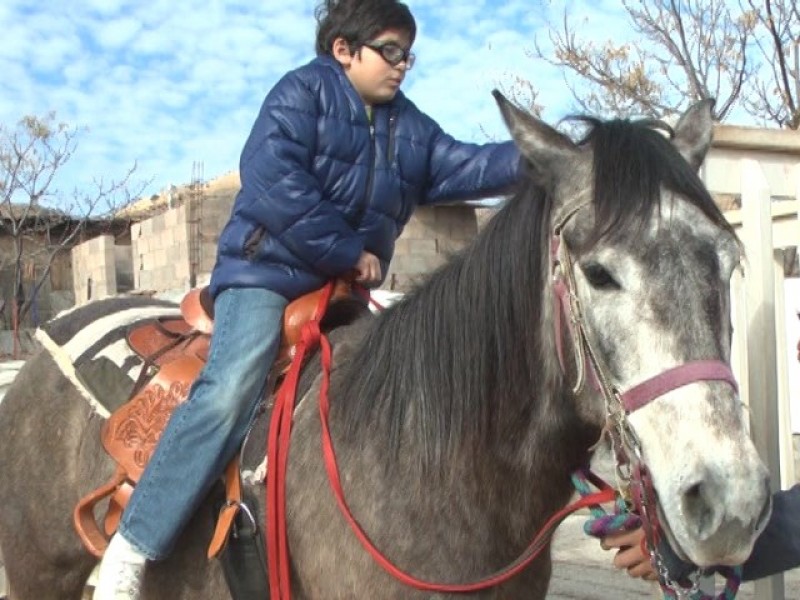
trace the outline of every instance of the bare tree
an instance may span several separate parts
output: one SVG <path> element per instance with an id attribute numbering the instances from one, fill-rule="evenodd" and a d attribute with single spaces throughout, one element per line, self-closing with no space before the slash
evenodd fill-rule
<path id="1" fill-rule="evenodd" d="M 759 51 L 763 60 L 763 68 L 756 73 L 753 79 L 751 93 L 743 96 L 743 104 L 750 114 L 766 122 L 770 121 L 782 128 L 797 130 L 800 126 L 800 11 L 796 0 L 766 0 L 762 3 L 754 0 L 747 0 L 750 15 L 757 21 L 760 35 L 755 38 L 755 44 Z"/>
<path id="2" fill-rule="evenodd" d="M 771 123 L 781 128 L 800 129 L 800 8 L 797 0 L 740 0 L 737 8 L 728 0 L 622 0 L 632 30 L 642 37 L 638 43 L 597 42 L 580 38 L 566 11 L 560 28 L 551 28 L 550 39 L 553 49 L 545 49 L 537 42 L 532 55 L 564 70 L 566 80 L 575 100 L 584 111 L 603 114 L 661 116 L 682 111 L 688 103 L 707 98 L 716 98 L 715 117 L 724 121 L 738 102 L 752 116 L 766 124 Z"/>
<path id="3" fill-rule="evenodd" d="M 621 0 L 631 27 L 641 37 L 637 43 L 599 42 L 580 38 L 566 8 L 560 28 L 551 27 L 550 40 L 552 48 L 545 49 L 537 42 L 531 55 L 563 69 L 566 82 L 576 103 L 586 112 L 624 116 L 638 115 L 654 117 L 678 113 L 688 104 L 706 98 L 716 98 L 715 117 L 723 121 L 737 104 L 762 123 L 795 130 L 800 129 L 800 10 L 797 0 L 739 0 L 737 7 L 728 0 Z M 795 250 L 785 254 L 786 274 L 798 272 L 798 258 Z"/>
<path id="4" fill-rule="evenodd" d="M 634 32 L 641 35 L 642 43 L 616 43 L 610 40 L 600 44 L 580 39 L 565 12 L 561 30 L 551 29 L 552 51 L 546 51 L 537 43 L 533 55 L 563 69 L 574 98 L 585 111 L 601 114 L 661 116 L 679 112 L 689 103 L 708 98 L 716 98 L 715 115 L 720 121 L 729 113 L 753 71 L 746 50 L 755 26 L 755 18 L 748 12 L 732 13 L 725 0 L 622 0 Z M 569 74 L 578 76 L 580 91 L 570 78 Z"/>
<path id="5" fill-rule="evenodd" d="M 55 259 L 61 253 L 69 251 L 89 223 L 100 223 L 113 218 L 113 214 L 144 189 L 144 182 L 134 195 L 128 187 L 136 165 L 129 168 L 120 180 L 107 182 L 101 178 L 94 181 L 92 190 L 87 193 L 76 190 L 68 197 L 53 188 L 56 175 L 74 155 L 80 130 L 56 122 L 54 113 L 42 117 L 25 116 L 12 129 L 0 124 L 0 230 L 11 238 L 12 250 L 3 260 L 13 267 L 14 277 L 11 313 L 16 345 L 19 339 L 19 326 L 30 310 L 37 295 L 49 276 Z M 23 286 L 26 270 L 33 284 L 27 295 Z M 33 239 L 45 241 L 34 245 Z"/>

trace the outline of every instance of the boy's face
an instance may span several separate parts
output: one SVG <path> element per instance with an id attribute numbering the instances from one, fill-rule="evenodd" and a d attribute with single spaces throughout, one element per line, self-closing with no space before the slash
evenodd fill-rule
<path id="1" fill-rule="evenodd" d="M 333 57 L 343 65 L 346 75 L 366 104 L 371 106 L 391 101 L 396 94 L 410 65 L 406 59 L 393 66 L 386 60 L 380 50 L 381 45 L 393 44 L 408 52 L 411 45 L 408 33 L 400 30 L 388 29 L 351 54 L 347 43 L 340 37 L 333 43 Z"/>

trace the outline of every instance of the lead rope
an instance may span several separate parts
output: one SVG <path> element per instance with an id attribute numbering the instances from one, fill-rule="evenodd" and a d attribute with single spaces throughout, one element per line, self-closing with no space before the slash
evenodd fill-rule
<path id="1" fill-rule="evenodd" d="M 697 582 L 694 583 L 691 589 L 685 589 L 671 580 L 668 572 L 657 556 L 655 549 L 647 549 L 659 573 L 659 582 L 664 600 L 735 600 L 741 583 L 742 567 L 721 567 L 716 570 L 726 581 L 723 589 L 717 596 L 709 595 L 696 588 Z M 591 505 L 590 510 L 591 517 L 584 525 L 584 532 L 588 535 L 600 539 L 609 535 L 633 530 L 643 525 L 641 518 L 630 510 L 628 505 L 622 497 L 618 495 L 612 512 L 607 512 L 601 505 Z M 592 486 L 597 485 L 591 472 L 583 469 L 574 473 L 571 477 L 574 487 L 582 497 L 592 493 Z"/>

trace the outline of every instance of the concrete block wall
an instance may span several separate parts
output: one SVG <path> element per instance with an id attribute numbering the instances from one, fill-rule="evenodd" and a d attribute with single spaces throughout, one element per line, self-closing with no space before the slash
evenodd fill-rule
<path id="1" fill-rule="evenodd" d="M 134 279 L 132 254 L 131 245 L 117 245 L 115 248 L 115 262 L 116 270 L 117 292 L 122 293 L 128 292 L 134 289 Z"/>
<path id="2" fill-rule="evenodd" d="M 221 231 L 229 219 L 235 195 L 233 190 L 216 193 L 210 192 L 205 195 L 202 207 L 195 211 L 199 218 L 199 227 L 195 229 L 199 234 L 199 251 L 198 282 L 207 279 L 216 262 L 217 245 Z"/>
<path id="3" fill-rule="evenodd" d="M 428 274 L 446 262 L 448 257 L 464 248 L 476 236 L 478 228 L 474 208 L 467 206 L 439 206 L 435 207 L 421 207 L 417 209 L 395 245 L 395 255 L 382 288 L 397 291 L 407 291 Z"/>
<path id="4" fill-rule="evenodd" d="M 444 263 L 450 255 L 460 250 L 475 238 L 478 228 L 475 210 L 468 206 L 441 206 L 437 207 L 421 207 L 417 209 L 396 244 L 395 256 L 382 288 L 405 292 L 423 277 Z M 197 285 L 206 284 L 215 262 L 219 235 L 229 218 L 236 191 L 225 190 L 218 193 L 207 193 L 202 200 L 202 206 L 191 207 L 192 200 L 169 212 L 178 212 L 182 221 L 187 223 L 188 236 L 198 236 L 199 258 Z M 148 289 L 159 291 L 174 290 L 181 286 L 172 285 L 174 278 L 165 280 L 153 278 Z M 175 260 L 185 260 L 186 277 L 188 282 L 188 250 L 185 254 L 175 253 Z M 147 229 L 140 234 L 133 230 L 132 237 L 133 241 L 146 237 Z M 191 214 L 198 221 L 198 225 L 193 227 L 189 222 Z M 137 281 L 136 288 L 142 288 L 139 282 L 148 278 L 144 276 Z M 134 251 L 134 263 L 139 259 Z"/>
<path id="5" fill-rule="evenodd" d="M 75 288 L 80 302 L 85 302 L 89 295 L 86 270 L 91 265 L 99 270 L 92 278 L 91 297 L 133 290 L 161 293 L 175 293 L 187 290 L 191 282 L 190 246 L 193 242 L 199 251 L 195 285 L 206 285 L 215 261 L 219 235 L 229 217 L 236 191 L 227 190 L 206 194 L 197 206 L 198 199 L 192 198 L 181 205 L 131 226 L 131 247 L 114 247 L 112 237 L 96 238 L 77 248 L 75 252 Z M 422 278 L 445 262 L 450 255 L 460 250 L 474 238 L 478 229 L 475 210 L 468 206 L 419 207 L 396 243 L 395 256 L 382 288 L 398 291 L 406 291 Z M 113 289 L 107 281 L 120 284 Z"/>
<path id="6" fill-rule="evenodd" d="M 183 205 L 131 226 L 131 250 L 133 258 L 133 283 L 136 290 L 166 291 L 171 290 L 188 289 L 190 277 L 187 213 L 187 205 Z"/>
<path id="7" fill-rule="evenodd" d="M 76 304 L 80 305 L 92 300 L 112 295 L 117 294 L 116 263 L 116 253 L 113 236 L 103 235 L 91 239 L 74 247 L 71 251 L 73 282 Z"/>

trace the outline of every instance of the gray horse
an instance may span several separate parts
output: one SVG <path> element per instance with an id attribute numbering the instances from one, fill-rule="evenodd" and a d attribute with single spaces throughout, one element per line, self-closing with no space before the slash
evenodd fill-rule
<path id="1" fill-rule="evenodd" d="M 710 144 L 712 125 L 709 103 L 696 104 L 678 122 L 670 139 L 652 123 L 583 119 L 588 134 L 577 143 L 497 96 L 501 111 L 528 164 L 529 177 L 471 245 L 388 311 L 335 332 L 330 425 L 347 503 L 372 542 L 398 567 L 423 580 L 456 583 L 475 581 L 513 562 L 552 513 L 564 506 L 572 493 L 570 473 L 588 462 L 611 414 L 651 470 L 662 528 L 681 554 L 700 565 L 740 563 L 747 555 L 769 511 L 767 473 L 749 439 L 745 413 L 734 386 L 723 381 L 693 380 L 666 392 L 627 416 L 610 405 L 616 394 L 678 366 L 703 360 L 727 365 L 730 352 L 729 279 L 740 258 L 740 245 L 696 174 Z M 113 467 L 98 441 L 102 419 L 68 381 L 46 351 L 28 361 L 0 407 L 0 543 L 14 600 L 78 599 L 95 560 L 79 545 L 70 514 L 78 498 L 110 477 Z M 319 382 L 312 376 L 295 414 L 287 478 L 288 536 L 294 598 L 434 598 L 450 594 L 418 590 L 399 583 L 373 561 L 344 522 L 330 489 L 320 452 Z M 210 504 L 200 509 L 169 560 L 149 566 L 144 586 L 146 599 L 220 598 L 228 596 L 220 566 L 204 559 L 212 525 Z M 552 568 L 548 549 L 511 581 L 473 594 L 477 598 L 545 598 Z M 570 283 L 572 311 L 561 315 L 554 300 L 556 261 Z M 587 361 L 609 395 L 578 383 Z"/>

